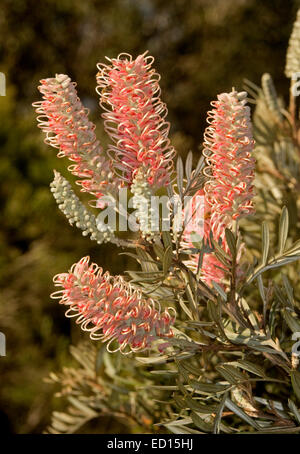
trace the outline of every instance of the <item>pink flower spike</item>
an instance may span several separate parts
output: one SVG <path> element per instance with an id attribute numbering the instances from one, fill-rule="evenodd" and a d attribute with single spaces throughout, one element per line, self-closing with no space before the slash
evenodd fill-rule
<path id="1" fill-rule="evenodd" d="M 170 182 L 170 174 L 173 168 L 173 159 L 175 152 L 168 138 L 170 124 L 164 120 L 167 114 L 167 108 L 160 98 L 159 75 L 151 68 L 154 58 L 145 54 L 138 56 L 134 61 L 129 54 L 120 54 L 117 58 L 109 59 L 110 64 L 97 64 L 99 71 L 97 78 L 97 91 L 100 97 L 100 105 L 106 111 L 102 115 L 105 121 L 105 129 L 114 143 L 108 150 L 114 161 L 114 166 L 117 171 L 121 171 L 121 176 L 127 183 L 131 184 L 138 170 L 142 167 L 149 184 L 155 187 L 161 187 Z"/>
<path id="2" fill-rule="evenodd" d="M 52 294 L 51 298 L 60 299 L 60 303 L 69 307 L 66 313 L 66 317 L 77 317 L 76 323 L 80 324 L 83 330 L 90 332 L 90 337 L 95 340 L 109 341 L 107 348 L 109 352 L 110 343 L 114 342 L 118 345 L 114 351 L 120 351 L 126 353 L 138 351 L 150 348 L 153 341 L 159 338 L 166 338 L 174 336 L 170 326 L 174 323 L 175 317 L 170 314 L 169 309 L 175 312 L 173 308 L 166 309 L 161 314 L 160 309 L 156 309 L 154 301 L 150 299 L 144 299 L 139 291 L 134 289 L 119 276 L 115 277 L 110 276 L 108 272 L 104 273 L 96 264 L 89 264 L 89 257 L 84 257 L 77 263 L 73 265 L 69 273 L 58 274 L 54 278 L 54 283 L 63 289 Z"/>
<path id="3" fill-rule="evenodd" d="M 254 210 L 252 200 L 254 193 L 253 184 L 254 176 L 255 160 L 252 154 L 254 144 L 250 116 L 250 108 L 246 104 L 246 92 L 239 93 L 234 90 L 230 93 L 225 93 L 218 95 L 218 100 L 212 102 L 213 110 L 208 113 L 208 121 L 210 125 L 206 129 L 204 136 L 204 153 L 208 166 L 203 170 L 208 179 L 204 187 L 207 201 L 211 208 L 211 220 L 212 230 L 215 238 L 220 237 L 226 227 L 231 228 L 232 220 L 236 220 L 243 216 L 251 214 Z"/>
<path id="4" fill-rule="evenodd" d="M 122 182 L 116 178 L 111 167 L 111 163 L 104 153 L 102 148 L 94 133 L 95 125 L 88 118 L 88 110 L 84 108 L 77 95 L 76 84 L 66 75 L 60 74 L 55 77 L 41 80 L 41 85 L 39 89 L 43 96 L 43 100 L 33 104 L 38 114 L 39 127 L 47 134 L 44 142 L 58 149 L 58 157 L 67 157 L 75 163 L 68 167 L 68 170 L 81 179 L 77 183 L 82 187 L 82 192 L 88 192 L 96 196 L 97 199 L 101 198 L 103 193 L 112 192 L 114 193 Z"/>

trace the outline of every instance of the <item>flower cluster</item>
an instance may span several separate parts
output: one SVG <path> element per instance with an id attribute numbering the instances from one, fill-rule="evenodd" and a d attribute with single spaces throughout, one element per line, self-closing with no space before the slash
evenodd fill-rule
<path id="1" fill-rule="evenodd" d="M 77 183 L 82 187 L 82 191 L 91 193 L 99 200 L 104 193 L 110 192 L 114 193 L 121 183 L 113 174 L 111 163 L 104 153 L 102 148 L 95 134 L 95 125 L 88 118 L 88 111 L 83 106 L 79 99 L 75 88 L 76 84 L 66 75 L 60 74 L 55 77 L 41 80 L 41 84 L 39 89 L 43 96 L 43 100 L 33 104 L 39 116 L 37 118 L 40 127 L 46 134 L 45 142 L 59 150 L 58 157 L 67 157 L 75 163 L 68 167 L 69 171 L 81 178 Z"/>
<path id="2" fill-rule="evenodd" d="M 98 64 L 99 72 L 97 76 L 97 91 L 100 96 L 100 105 L 106 111 L 102 115 L 105 121 L 105 130 L 115 144 L 109 146 L 109 152 L 114 160 L 114 166 L 117 171 L 121 171 L 122 178 L 131 185 L 137 172 L 141 167 L 149 184 L 154 187 L 161 187 L 170 182 L 170 173 L 173 167 L 173 159 L 175 152 L 169 141 L 168 135 L 170 124 L 164 120 L 167 114 L 166 106 L 160 99 L 159 75 L 151 68 L 153 57 L 141 55 L 134 60 L 127 54 L 120 54 L 116 59 L 109 59 L 110 64 Z"/>
<path id="3" fill-rule="evenodd" d="M 206 200 L 210 206 L 210 220 L 212 232 L 215 239 L 224 238 L 225 227 L 231 228 L 234 221 L 254 211 L 252 200 L 254 195 L 253 184 L 254 176 L 255 160 L 252 154 L 254 144 L 250 116 L 250 108 L 246 104 L 246 92 L 237 93 L 234 89 L 231 93 L 225 93 L 218 95 L 218 100 L 211 103 L 214 109 L 208 113 L 207 122 L 211 125 L 206 128 L 204 136 L 204 148 L 203 153 L 206 158 L 207 166 L 204 170 L 207 180 L 204 187 Z"/>
<path id="4" fill-rule="evenodd" d="M 168 111 L 160 98 L 159 76 L 152 67 L 153 58 L 143 54 L 134 59 L 130 55 L 120 54 L 117 58 L 109 59 L 109 64 L 98 64 L 97 89 L 102 107 L 105 129 L 112 141 L 106 157 L 95 134 L 95 126 L 88 119 L 88 113 L 79 100 L 74 84 L 66 74 L 42 80 L 39 89 L 43 96 L 43 100 L 34 104 L 38 115 L 39 126 L 46 134 L 46 142 L 59 150 L 58 157 L 68 157 L 73 163 L 68 169 L 81 179 L 77 182 L 83 190 L 96 196 L 95 207 L 104 208 L 107 203 L 106 196 L 116 198 L 117 190 L 127 185 L 133 194 L 133 206 L 142 236 L 149 242 L 160 242 L 159 235 L 152 232 L 151 220 L 155 210 L 151 205 L 152 195 L 160 188 L 170 183 L 175 152 L 168 137 L 170 125 L 165 120 Z M 208 115 L 209 127 L 205 130 L 204 152 L 207 165 L 204 170 L 206 181 L 203 189 L 197 191 L 191 202 L 191 223 L 185 226 L 181 243 L 182 248 L 196 248 L 203 236 L 206 244 L 201 261 L 200 277 L 210 286 L 213 280 L 219 283 L 224 281 L 225 273 L 221 263 L 214 254 L 211 236 L 228 252 L 225 237 L 225 228 L 232 228 L 235 220 L 252 212 L 254 159 L 251 155 L 253 144 L 249 107 L 245 106 L 246 93 L 233 92 L 218 95 L 218 100 L 212 103 L 213 109 Z M 175 322 L 168 309 L 163 312 L 156 308 L 153 300 L 144 298 L 139 290 L 134 289 L 120 277 L 113 277 L 94 264 L 89 265 L 89 258 L 85 257 L 71 268 L 70 272 L 57 275 L 53 281 L 63 289 L 51 295 L 60 299 L 60 303 L 69 306 L 66 316 L 77 317 L 77 322 L 94 338 L 116 344 L 121 353 L 149 348 L 153 340 L 172 336 L 171 325 Z M 50 188 L 59 206 L 72 225 L 74 224 L 99 244 L 110 241 L 118 245 L 124 245 L 114 232 L 85 208 L 73 191 L 70 184 L 57 171 Z M 195 272 L 198 270 L 199 254 L 192 253 L 185 264 Z M 204 206 L 196 207 L 199 195 L 204 201 Z"/>
<path id="5" fill-rule="evenodd" d="M 155 233 L 152 228 L 151 221 L 153 213 L 153 210 L 151 206 L 151 199 L 152 193 L 150 184 L 147 181 L 141 168 L 136 174 L 131 186 L 131 190 L 133 194 L 133 206 L 136 210 L 135 214 L 138 221 L 140 230 L 143 237 L 149 241 L 155 239 Z"/>
<path id="6" fill-rule="evenodd" d="M 113 341 L 116 345 L 115 351 L 125 352 L 137 351 L 149 348 L 155 339 L 173 337 L 171 325 L 175 322 L 169 311 L 173 308 L 166 309 L 162 312 L 156 308 L 152 299 L 143 299 L 139 291 L 134 289 L 119 276 L 115 277 L 110 276 L 108 272 L 104 273 L 95 263 L 89 264 L 89 257 L 84 257 L 77 263 L 73 265 L 69 273 L 58 274 L 54 278 L 55 285 L 63 288 L 50 296 L 60 299 L 60 303 L 69 307 L 66 313 L 66 317 L 77 317 L 76 322 L 81 325 L 83 330 L 90 332 L 90 338 L 97 340 L 108 341 L 107 350 Z"/>
<path id="7" fill-rule="evenodd" d="M 91 240 L 97 241 L 98 245 L 108 241 L 115 242 L 117 241 L 109 226 L 103 225 L 101 229 L 94 214 L 89 212 L 81 202 L 74 192 L 69 182 L 58 172 L 54 171 L 55 176 L 53 181 L 50 185 L 51 190 L 60 210 L 65 214 L 71 225 L 75 224 L 77 228 L 82 229 L 82 236 L 90 236 Z"/>
<path id="8" fill-rule="evenodd" d="M 254 195 L 253 186 L 255 160 L 252 154 L 254 144 L 252 133 L 249 107 L 245 105 L 247 92 L 238 93 L 234 90 L 230 93 L 223 93 L 218 96 L 218 100 L 211 103 L 214 109 L 208 113 L 208 120 L 209 125 L 206 129 L 204 136 L 204 154 L 206 158 L 207 166 L 204 170 L 207 180 L 204 186 L 205 206 L 204 239 L 210 244 L 210 231 L 217 242 L 221 239 L 221 246 L 229 253 L 225 238 L 225 229 L 234 227 L 232 222 L 244 216 L 250 214 L 254 211 L 252 200 Z M 211 253 L 204 253 L 201 270 L 201 278 L 210 285 L 212 280 L 218 283 L 222 282 L 224 275 L 223 267 L 219 260 Z M 192 270 L 198 269 L 198 256 L 194 255 L 187 263 Z M 198 191 L 195 196 L 203 193 Z M 184 237 L 189 232 L 187 228 Z M 193 247 L 191 241 L 188 246 Z"/>

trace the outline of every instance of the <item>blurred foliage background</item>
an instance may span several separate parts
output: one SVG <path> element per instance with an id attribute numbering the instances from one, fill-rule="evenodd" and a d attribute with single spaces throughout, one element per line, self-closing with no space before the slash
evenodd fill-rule
<path id="1" fill-rule="evenodd" d="M 83 2 L 67 0 L 45 0 L 39 4 L 32 0 L 2 0 L 0 18 L 0 71 L 6 74 L 7 92 L 5 97 L 0 97 L 0 192 L 1 214 L 0 242 L 0 331 L 5 333 L 7 341 L 7 356 L 0 358 L 1 383 L 0 394 L 0 427 L 2 432 L 29 433 L 40 433 L 49 422 L 50 412 L 56 404 L 51 387 L 42 381 L 50 372 L 70 363 L 69 345 L 81 335 L 76 327 L 72 329 L 61 308 L 50 301 L 49 294 L 53 291 L 52 278 L 56 273 L 67 270 L 73 262 L 88 254 L 104 268 L 115 274 L 120 273 L 129 266 L 124 256 L 118 257 L 116 249 L 112 245 L 96 247 L 78 231 L 71 228 L 57 208 L 49 190 L 53 167 L 66 175 L 64 163 L 56 158 L 55 151 L 42 143 L 42 135 L 36 126 L 35 114 L 31 104 L 39 98 L 36 88 L 41 78 L 51 77 L 56 73 L 65 73 L 78 82 L 78 91 L 82 100 L 91 110 L 91 117 L 96 122 L 99 139 L 105 144 L 95 86 L 96 63 L 121 52 L 127 52 L 135 56 L 147 50 L 156 58 L 155 67 L 161 75 L 162 99 L 168 103 L 172 142 L 184 158 L 189 150 L 199 153 L 209 103 L 218 93 L 235 88 L 242 89 L 244 77 L 259 84 L 262 72 L 268 72 L 272 75 L 279 93 L 288 93 L 288 82 L 283 73 L 287 43 L 300 1 L 272 0 L 171 0 L 92 0 Z M 106 422 L 102 431 L 111 430 Z"/>

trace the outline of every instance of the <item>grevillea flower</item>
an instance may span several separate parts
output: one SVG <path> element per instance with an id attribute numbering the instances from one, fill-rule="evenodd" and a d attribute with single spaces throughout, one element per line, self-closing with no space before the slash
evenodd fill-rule
<path id="1" fill-rule="evenodd" d="M 71 225 L 75 224 L 77 228 L 82 229 L 82 236 L 90 236 L 90 239 L 95 241 L 99 244 L 109 241 L 118 244 L 119 239 L 115 237 L 114 233 L 110 227 L 104 224 L 100 226 L 94 214 L 87 210 L 74 192 L 69 182 L 58 172 L 54 170 L 54 179 L 50 185 L 51 191 L 60 209 L 65 215 Z"/>
<path id="2" fill-rule="evenodd" d="M 173 337 L 171 326 L 174 322 L 174 317 L 170 315 L 169 310 L 175 310 L 170 307 L 162 312 L 155 308 L 154 300 L 142 298 L 141 293 L 134 289 L 119 276 L 115 277 L 110 276 L 108 272 L 104 273 L 95 263 L 89 264 L 89 257 L 84 257 L 77 263 L 73 265 L 69 273 L 62 273 L 54 277 L 54 283 L 63 289 L 50 296 L 60 299 L 60 303 L 69 307 L 66 313 L 66 317 L 77 317 L 76 323 L 80 324 L 83 330 L 90 332 L 90 337 L 95 340 L 109 341 L 107 348 L 109 352 L 110 343 L 115 342 L 118 346 L 114 351 L 120 350 L 123 354 L 149 348 L 155 339 Z"/>
<path id="3" fill-rule="evenodd" d="M 211 246 L 210 241 L 210 233 L 211 229 L 210 220 L 210 206 L 206 201 L 204 190 L 200 189 L 193 196 L 189 205 L 188 216 L 185 215 L 187 222 L 184 229 L 182 237 L 181 246 L 184 249 L 191 249 L 196 247 L 199 242 L 203 239 Z M 203 281 L 209 285 L 212 285 L 212 280 L 220 284 L 224 279 L 223 264 L 211 253 L 204 253 L 201 266 L 200 277 Z M 192 271 L 196 273 L 198 269 L 199 254 L 191 254 L 188 260 L 184 261 L 184 264 Z"/>
<path id="4" fill-rule="evenodd" d="M 255 160 L 252 154 L 254 144 L 250 116 L 250 108 L 246 104 L 246 92 L 239 93 L 234 90 L 230 93 L 225 93 L 218 95 L 218 100 L 211 103 L 214 109 L 208 113 L 208 122 L 210 126 L 205 130 L 204 153 L 208 166 L 203 170 L 208 179 L 204 187 L 205 195 L 207 202 L 210 206 L 210 222 L 213 235 L 215 239 L 224 238 L 225 228 L 231 228 L 233 221 L 254 211 L 252 200 L 254 194 L 253 187 Z"/>
<path id="5" fill-rule="evenodd" d="M 110 160 L 106 157 L 100 144 L 95 135 L 95 125 L 88 118 L 88 110 L 84 108 L 77 95 L 76 84 L 66 75 L 60 74 L 55 77 L 41 80 L 41 85 L 39 89 L 43 96 L 43 100 L 33 104 L 37 109 L 39 126 L 46 134 L 45 142 L 59 150 L 58 157 L 67 157 L 76 164 L 69 165 L 68 169 L 75 175 L 81 178 L 77 183 L 82 187 L 82 191 L 91 193 L 99 200 L 104 193 L 110 192 L 114 193 L 121 183 L 116 177 L 113 172 Z M 97 206 L 101 207 L 101 201 Z"/>
<path id="6" fill-rule="evenodd" d="M 121 171 L 122 178 L 131 185 L 138 170 L 142 167 L 148 183 L 154 187 L 160 187 L 169 183 L 175 152 L 168 138 L 170 124 L 164 120 L 167 114 L 166 106 L 160 99 L 159 75 L 151 68 L 154 58 L 144 54 L 139 56 L 134 60 L 129 54 L 120 54 L 117 58 L 109 59 L 110 64 L 97 64 L 99 71 L 97 78 L 97 91 L 100 96 L 100 105 L 106 111 L 102 115 L 105 121 L 105 129 L 114 143 L 108 150 L 114 161 L 115 171 Z"/>
<path id="7" fill-rule="evenodd" d="M 155 239 L 155 233 L 152 227 L 153 209 L 151 205 L 151 199 L 153 194 L 152 189 L 150 185 L 144 175 L 142 169 L 139 169 L 136 174 L 131 186 L 131 191 L 133 195 L 132 201 L 133 203 L 133 208 L 135 208 L 135 215 L 139 223 L 139 229 L 143 237 L 149 241 Z"/>
<path id="8" fill-rule="evenodd" d="M 255 160 L 251 154 L 253 150 L 254 143 L 252 133 L 249 107 L 245 105 L 247 93 L 243 92 L 239 93 L 233 90 L 232 92 L 218 95 L 218 100 L 211 103 L 214 109 L 208 113 L 208 122 L 210 126 L 206 128 L 204 136 L 204 153 L 208 166 L 203 170 L 207 180 L 204 186 L 205 206 L 204 239 L 210 244 L 210 234 L 217 241 L 221 241 L 221 245 L 229 254 L 229 250 L 225 237 L 225 228 L 232 228 L 234 221 L 253 212 L 252 199 L 254 195 L 253 186 Z M 210 285 L 212 280 L 218 283 L 222 282 L 225 276 L 222 265 L 213 253 L 204 253 L 200 276 Z M 193 254 L 187 264 L 194 272 L 198 263 L 198 256 Z"/>

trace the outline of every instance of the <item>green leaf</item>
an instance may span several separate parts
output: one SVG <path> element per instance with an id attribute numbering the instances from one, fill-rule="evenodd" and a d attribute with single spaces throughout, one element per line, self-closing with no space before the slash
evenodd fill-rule
<path id="1" fill-rule="evenodd" d="M 182 366 L 180 361 L 176 360 L 175 361 L 178 368 L 178 373 L 183 377 L 185 382 L 188 382 L 189 380 L 189 375 L 184 367 Z"/>
<path id="2" fill-rule="evenodd" d="M 262 264 L 265 266 L 267 262 L 268 258 L 270 242 L 269 233 L 269 227 L 267 222 L 265 220 L 262 224 Z"/>
<path id="3" fill-rule="evenodd" d="M 297 318 L 297 314 L 294 312 L 289 311 L 291 310 L 286 309 L 282 309 L 283 316 L 287 324 L 293 333 L 294 332 L 300 332 L 300 324 Z"/>
<path id="4" fill-rule="evenodd" d="M 99 414 L 73 396 L 69 396 L 68 399 L 71 404 L 76 408 L 80 410 L 83 415 L 89 418 L 93 418 L 97 416 Z"/>
<path id="5" fill-rule="evenodd" d="M 254 374 L 264 378 L 266 375 L 264 369 L 260 366 L 249 361 L 240 359 L 242 360 L 235 361 L 230 364 L 232 364 L 237 366 Z"/>
<path id="6" fill-rule="evenodd" d="M 235 236 L 232 232 L 232 231 L 227 228 L 225 230 L 225 235 L 227 244 L 232 255 L 233 256 L 237 255 L 236 254 L 236 240 Z"/>
<path id="7" fill-rule="evenodd" d="M 189 152 L 186 159 L 185 166 L 185 171 L 188 183 L 190 182 L 191 175 L 192 171 L 193 158 L 193 154 L 190 150 Z"/>
<path id="8" fill-rule="evenodd" d="M 143 270 L 143 271 L 151 273 L 152 272 L 157 272 L 160 270 L 159 269 L 156 262 L 153 259 L 150 254 L 147 253 L 147 252 L 140 248 L 137 248 L 137 253 L 139 257 L 139 263 L 140 263 Z"/>
<path id="9" fill-rule="evenodd" d="M 288 405 L 291 411 L 295 417 L 296 421 L 297 419 L 298 424 L 300 424 L 300 412 L 298 408 L 296 406 L 294 402 L 290 399 L 288 401 Z"/>
<path id="10" fill-rule="evenodd" d="M 206 404 L 204 405 L 200 403 L 195 399 L 189 396 L 185 397 L 186 406 L 192 410 L 193 410 L 199 413 L 207 414 L 216 413 L 219 407 L 217 404 Z"/>
<path id="11" fill-rule="evenodd" d="M 243 311 L 246 315 L 251 323 L 255 331 L 259 332 L 260 331 L 258 322 L 255 315 L 251 310 L 247 302 L 244 298 L 240 298 L 239 303 Z"/>
<path id="12" fill-rule="evenodd" d="M 283 273 L 281 274 L 285 289 L 288 299 L 289 302 L 291 307 L 293 307 L 294 303 L 293 287 L 291 285 L 287 276 Z"/>
<path id="13" fill-rule="evenodd" d="M 172 263 L 173 254 L 172 253 L 172 247 L 170 246 L 169 245 L 165 251 L 163 259 L 163 272 L 165 276 L 167 275 L 169 270 Z"/>
<path id="14" fill-rule="evenodd" d="M 196 427 L 205 432 L 210 433 L 213 431 L 213 427 L 212 425 L 205 422 L 202 418 L 197 412 L 192 411 L 191 415 L 193 422 L 196 426 Z"/>
<path id="15" fill-rule="evenodd" d="M 248 377 L 241 372 L 235 367 L 229 364 L 221 364 L 223 365 L 216 366 L 216 369 L 225 379 L 227 381 L 231 384 L 234 385 L 241 381 L 245 381 Z"/>
<path id="16" fill-rule="evenodd" d="M 165 249 L 169 247 L 169 245 L 172 249 L 172 239 L 170 233 L 167 231 L 162 231 L 162 237 Z"/>
<path id="17" fill-rule="evenodd" d="M 194 172 L 194 176 L 198 175 L 203 168 L 205 164 L 205 160 L 204 156 L 201 156 L 198 161 L 196 168 Z"/>
<path id="18" fill-rule="evenodd" d="M 243 420 L 253 427 L 257 430 L 260 430 L 260 426 L 249 416 L 239 407 L 233 402 L 228 398 L 227 397 L 225 404 L 228 409 L 233 412 Z"/>
<path id="19" fill-rule="evenodd" d="M 183 163 L 181 157 L 179 156 L 177 160 L 177 185 L 179 194 L 182 199 L 183 196 L 183 174 L 184 172 L 183 167 Z"/>
<path id="20" fill-rule="evenodd" d="M 279 223 L 279 235 L 278 233 L 279 239 L 279 244 L 278 251 L 279 249 L 279 254 L 282 254 L 284 250 L 288 233 L 289 221 L 289 217 L 287 208 L 284 206 L 282 210 L 282 211 Z"/>
<path id="21" fill-rule="evenodd" d="M 226 400 L 228 396 L 228 393 L 225 393 L 221 401 L 216 414 L 213 427 L 213 432 L 214 434 L 218 434 L 220 431 L 220 425 L 224 408 Z"/>
<path id="22" fill-rule="evenodd" d="M 189 383 L 191 387 L 199 392 L 199 393 L 209 395 L 214 394 L 223 393 L 230 389 L 232 387 L 231 386 L 219 384 L 202 383 L 195 380 L 190 380 Z"/>
<path id="23" fill-rule="evenodd" d="M 293 388 L 294 391 L 299 401 L 300 401 L 300 372 L 299 372 L 295 370 L 291 371 L 291 380 Z"/>
<path id="24" fill-rule="evenodd" d="M 167 362 L 168 358 L 168 356 L 166 355 L 161 355 L 157 357 L 135 357 L 136 360 L 141 363 L 146 365 L 159 364 L 164 364 Z"/>
<path id="25" fill-rule="evenodd" d="M 298 260 L 299 259 L 300 249 L 300 240 L 297 240 L 290 248 L 284 251 L 284 255 L 287 256 L 296 256 Z"/>
<path id="26" fill-rule="evenodd" d="M 214 281 L 212 281 L 212 284 L 215 289 L 225 302 L 227 301 L 227 297 L 226 293 L 220 285 Z"/>
<path id="27" fill-rule="evenodd" d="M 188 361 L 184 360 L 186 361 L 181 361 L 181 366 L 187 370 L 190 373 L 196 376 L 199 376 L 201 374 L 201 370 L 193 365 L 190 361 Z"/>
<path id="28" fill-rule="evenodd" d="M 228 266 L 228 261 L 229 263 L 231 262 L 231 258 L 222 248 L 219 244 L 218 242 L 213 239 L 212 240 L 212 241 L 214 248 L 217 254 L 218 253 L 223 259 L 223 263 Z"/>
<path id="29" fill-rule="evenodd" d="M 192 321 L 193 319 L 193 315 L 192 313 L 188 308 L 185 303 L 183 299 L 179 294 L 178 296 L 178 300 L 180 305 L 183 310 Z"/>
<path id="30" fill-rule="evenodd" d="M 156 255 L 161 261 L 163 260 L 164 252 L 164 251 L 163 247 L 158 244 L 154 243 L 153 245 L 153 249 Z"/>
<path id="31" fill-rule="evenodd" d="M 263 304 L 263 318 L 264 322 L 266 321 L 267 307 L 267 301 L 264 288 L 262 276 L 260 274 L 257 278 L 258 286 L 261 298 L 262 298 Z"/>
<path id="32" fill-rule="evenodd" d="M 210 319 L 219 324 L 220 322 L 220 310 L 219 305 L 210 300 L 208 300 L 207 305 L 208 312 Z"/>
<path id="33" fill-rule="evenodd" d="M 167 370 L 154 370 L 150 371 L 150 374 L 157 375 L 173 376 L 178 374 L 177 371 Z"/>
<path id="34" fill-rule="evenodd" d="M 176 394 L 175 393 L 173 397 L 175 402 L 175 403 L 180 410 L 186 409 L 187 407 L 185 400 L 180 396 Z"/>

